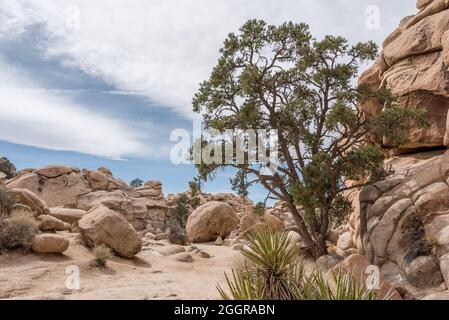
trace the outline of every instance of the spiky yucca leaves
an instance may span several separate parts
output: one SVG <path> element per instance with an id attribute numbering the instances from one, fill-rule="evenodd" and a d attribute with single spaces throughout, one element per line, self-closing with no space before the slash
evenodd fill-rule
<path id="1" fill-rule="evenodd" d="M 367 289 L 366 286 L 361 283 L 354 278 L 352 273 L 332 273 L 333 281 L 327 281 L 319 271 L 315 270 L 311 276 L 298 279 L 302 284 L 304 300 L 376 300 L 376 294 L 374 290 Z"/>
<path id="2" fill-rule="evenodd" d="M 217 288 L 222 298 L 226 300 L 347 300 L 376 300 L 376 295 L 374 291 L 368 289 L 354 278 L 351 273 L 337 273 L 333 275 L 333 281 L 327 281 L 320 271 L 315 270 L 308 276 L 303 267 L 298 261 L 296 248 L 290 244 L 287 234 L 283 232 L 277 232 L 264 228 L 250 233 L 244 240 L 248 248 L 241 252 L 248 260 L 242 270 L 232 270 L 232 277 L 225 276 L 229 292 L 225 292 L 218 284 Z"/>
<path id="3" fill-rule="evenodd" d="M 244 300 L 287 300 L 296 299 L 295 294 L 298 290 L 296 280 L 292 277 L 297 255 L 295 247 L 290 245 L 288 237 L 286 233 L 272 231 L 266 228 L 262 228 L 249 233 L 245 239 L 245 242 L 248 248 L 242 250 L 242 253 L 248 260 L 243 270 L 237 271 L 233 270 L 232 275 L 232 281 L 226 276 L 227 282 L 233 299 Z M 224 299 L 230 299 L 230 297 L 219 287 L 217 288 Z"/>

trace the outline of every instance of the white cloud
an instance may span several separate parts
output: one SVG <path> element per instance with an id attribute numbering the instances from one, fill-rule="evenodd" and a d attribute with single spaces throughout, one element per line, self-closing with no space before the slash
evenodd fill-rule
<path id="1" fill-rule="evenodd" d="M 148 100 L 148 107 L 161 106 L 169 108 L 188 118 L 192 117 L 190 101 L 199 83 L 207 78 L 218 57 L 218 51 L 228 33 L 235 31 L 249 18 L 262 18 L 275 25 L 289 20 L 309 23 L 314 35 L 321 37 L 327 33 L 343 35 L 354 42 L 373 39 L 380 43 L 405 15 L 416 12 L 413 1 L 405 0 L 388 1 L 384 0 L 244 0 L 65 0 L 53 1 L 31 0 L 0 0 L 0 45 L 5 46 L 31 31 L 42 31 L 37 39 L 39 50 L 35 53 L 43 58 L 55 58 L 64 65 L 83 71 L 113 86 L 112 94 L 127 94 L 141 96 Z M 68 150 L 116 158 L 137 154 L 151 154 L 143 145 L 158 145 L 157 152 L 152 152 L 152 156 L 168 153 L 167 147 L 154 129 L 137 131 L 151 131 L 160 141 L 148 136 L 141 137 L 125 123 L 99 113 L 90 107 L 80 105 L 71 100 L 66 92 L 57 88 L 44 90 L 24 72 L 7 65 L 0 60 L 0 139 L 11 142 L 58 150 Z M 371 5 L 378 5 L 380 9 L 380 30 L 370 30 L 365 26 L 366 8 Z M 143 119 L 135 127 L 148 126 L 148 119 Z M 76 13 L 79 8 L 79 29 Z"/>
<path id="2" fill-rule="evenodd" d="M 35 83 L 22 71 L 13 68 L 0 60 L 0 139 L 14 143 L 33 146 L 56 150 L 72 151 L 118 159 L 128 155 L 141 154 L 145 149 L 138 136 L 125 124 L 89 110 L 75 103 L 61 93 L 43 89 Z"/>
<path id="3" fill-rule="evenodd" d="M 13 39 L 38 23 L 44 26 L 45 34 L 40 43 L 44 56 L 59 58 L 65 64 L 99 77 L 104 81 L 113 85 L 119 90 L 144 93 L 149 100 L 173 109 L 186 116 L 191 116 L 190 102 L 199 82 L 207 78 L 216 60 L 221 43 L 229 32 L 234 31 L 248 18 L 262 18 L 271 23 L 280 23 L 287 20 L 304 21 L 310 24 L 315 35 L 320 36 L 328 33 L 344 35 L 354 41 L 373 39 L 379 42 L 396 26 L 402 17 L 415 11 L 413 1 L 405 0 L 386 1 L 378 0 L 361 0 L 357 1 L 341 0 L 244 0 L 167 0 L 161 1 L 151 0 L 68 0 L 52 1 L 30 0 L 3 0 L 0 9 L 0 40 Z M 380 31 L 365 28 L 366 6 L 380 5 Z M 66 26 L 73 26 L 73 4 L 80 10 L 80 27 L 77 31 Z"/>

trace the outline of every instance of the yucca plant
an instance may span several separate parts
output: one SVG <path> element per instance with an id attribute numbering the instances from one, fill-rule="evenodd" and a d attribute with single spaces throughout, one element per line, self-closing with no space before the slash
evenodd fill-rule
<path id="1" fill-rule="evenodd" d="M 321 272 L 315 270 L 311 276 L 298 279 L 302 284 L 304 300 L 376 300 L 376 294 L 374 290 L 369 290 L 363 284 L 356 280 L 352 273 L 344 273 L 340 272 L 332 274 L 332 281 L 329 281 L 325 279 Z"/>
<path id="2" fill-rule="evenodd" d="M 229 293 L 218 285 L 218 290 L 222 298 L 226 300 L 345 300 L 373 300 L 377 298 L 374 291 L 367 288 L 353 277 L 351 273 L 334 273 L 332 281 L 327 281 L 320 271 L 315 269 L 311 274 L 307 275 L 303 266 L 298 261 L 298 254 L 295 247 L 290 244 L 287 234 L 283 232 L 277 232 L 264 228 L 250 233 L 244 240 L 247 247 L 241 253 L 248 259 L 244 267 L 240 270 L 232 270 L 232 278 L 225 274 Z"/>
<path id="3" fill-rule="evenodd" d="M 249 249 L 243 249 L 242 254 L 248 259 L 242 271 L 232 270 L 232 281 L 226 274 L 226 280 L 233 298 L 239 300 L 289 300 L 294 299 L 297 291 L 293 270 L 297 256 L 297 252 L 295 247 L 290 245 L 289 239 L 286 233 L 273 231 L 266 228 L 261 228 L 248 234 L 244 241 Z M 222 288 L 218 287 L 220 293 L 224 299 L 230 299 L 230 296 L 226 294 Z"/>

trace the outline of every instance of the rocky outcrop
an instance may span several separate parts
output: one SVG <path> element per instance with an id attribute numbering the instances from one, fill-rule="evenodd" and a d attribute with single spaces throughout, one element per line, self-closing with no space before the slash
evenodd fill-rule
<path id="1" fill-rule="evenodd" d="M 259 224 L 261 221 L 260 217 L 254 212 L 254 208 L 252 205 L 247 207 L 241 219 L 240 226 L 239 232 L 240 230 L 240 233 L 243 233 L 248 230 L 255 225 Z"/>
<path id="2" fill-rule="evenodd" d="M 232 230 L 236 229 L 240 221 L 238 217 L 233 210 L 232 207 L 227 204 L 222 202 L 212 201 L 213 202 L 208 202 L 194 210 L 187 220 L 186 231 L 188 239 L 192 242 L 203 242 L 214 241 L 219 237 L 226 238 Z"/>
<path id="3" fill-rule="evenodd" d="M 94 170 L 72 168 L 59 165 L 50 165 L 40 169 L 30 169 L 22 170 L 17 177 L 7 182 L 7 188 L 26 190 L 30 191 L 55 212 L 55 218 L 63 217 L 64 222 L 71 223 L 76 222 L 82 217 L 82 213 L 89 210 L 98 204 L 102 204 L 121 214 L 138 230 L 165 230 L 167 207 L 162 191 L 162 184 L 157 181 L 147 181 L 141 188 L 133 189 L 120 179 L 115 179 L 110 170 L 104 167 Z M 49 214 L 48 209 L 44 211 L 40 210 L 38 214 Z M 84 211 L 69 211 L 78 209 Z"/>
<path id="4" fill-rule="evenodd" d="M 449 152 L 442 149 L 449 144 L 449 0 L 417 0 L 418 13 L 402 20 L 398 28 L 383 42 L 383 51 L 372 67 L 362 74 L 358 83 L 373 89 L 386 87 L 399 97 L 400 106 L 424 108 L 427 112 L 425 117 L 430 127 L 424 128 L 412 128 L 408 133 L 409 143 L 402 146 L 400 150 L 390 150 L 390 154 L 408 154 L 387 159 L 384 166 L 393 168 L 393 173 L 385 179 L 351 194 L 354 211 L 348 225 L 354 245 L 363 252 L 370 262 L 379 266 L 401 282 L 405 281 L 417 288 L 426 288 L 439 286 L 444 280 L 449 286 Z M 362 111 L 369 117 L 374 117 L 379 114 L 383 107 L 377 100 L 368 100 L 361 104 Z M 385 148 L 391 148 L 387 140 L 378 141 Z M 441 149 L 441 151 L 423 152 L 423 148 Z"/>
<path id="5" fill-rule="evenodd" d="M 140 197 L 146 197 L 152 199 L 159 200 L 163 200 L 164 198 L 162 187 L 162 183 L 158 181 L 150 180 L 144 183 L 142 187 L 137 188 L 136 190 Z"/>
<path id="6" fill-rule="evenodd" d="M 48 215 L 50 212 L 48 208 L 46 203 L 35 194 L 27 189 L 21 189 L 15 188 L 13 189 L 9 189 L 8 192 L 14 200 L 14 202 L 29 207 L 33 213 L 37 216 L 42 215 Z"/>
<path id="7" fill-rule="evenodd" d="M 399 98 L 400 105 L 404 107 L 417 107 L 427 110 L 426 118 L 429 124 L 429 128 L 413 128 L 408 133 L 409 142 L 401 147 L 400 153 L 408 152 L 427 147 L 447 146 L 449 142 L 446 120 L 449 107 L 449 13 L 449 3 L 445 0 L 434 0 L 432 1 L 418 1 L 417 6 L 420 10 L 416 15 L 403 19 L 398 28 L 383 42 L 383 51 L 372 67 L 363 73 L 359 79 L 359 84 L 374 89 L 385 87 L 391 90 L 393 94 Z M 376 116 L 384 107 L 376 100 L 371 99 L 361 104 L 361 110 L 369 116 Z M 389 142 L 385 140 L 379 141 L 384 147 L 389 148 Z"/>
<path id="8" fill-rule="evenodd" d="M 253 202 L 249 199 L 245 197 L 240 197 L 234 194 L 230 193 L 219 193 L 215 194 L 209 193 L 199 192 L 197 196 L 199 200 L 199 206 L 213 201 L 225 203 L 232 207 L 235 213 L 240 216 L 244 214 L 245 211 L 248 206 L 253 205 Z M 183 194 L 190 198 L 191 196 L 190 192 L 183 192 L 185 193 L 171 194 L 167 194 L 166 200 L 169 206 L 171 206 L 175 204 L 177 198 Z"/>
<path id="9" fill-rule="evenodd" d="M 165 219 L 168 207 L 163 200 L 152 199 L 149 197 L 142 197 L 134 191 L 115 190 L 110 192 L 104 191 L 96 191 L 78 197 L 77 202 L 77 208 L 87 211 L 100 204 L 104 205 L 110 209 L 120 213 L 124 216 L 127 221 L 131 223 L 136 230 L 144 230 L 149 222 L 152 224 L 153 228 L 159 228 L 163 229 L 165 225 Z"/>
<path id="10" fill-rule="evenodd" d="M 364 284 L 367 283 L 368 277 L 372 273 L 368 271 L 371 264 L 364 256 L 357 254 L 353 254 L 348 257 L 335 265 L 327 271 L 326 276 L 330 283 L 334 282 L 333 281 L 333 275 L 338 273 L 347 274 L 351 274 L 355 279 Z M 377 298 L 379 299 L 402 300 L 402 298 L 398 292 L 394 288 L 390 286 L 387 280 L 380 274 L 380 278 L 377 284 L 372 284 L 375 290 Z M 378 285 L 378 288 L 375 286 Z"/>
<path id="11" fill-rule="evenodd" d="M 387 178 L 361 190 L 358 199 L 360 209 L 353 214 L 361 218 L 352 219 L 351 230 L 353 234 L 353 241 L 365 254 L 371 262 L 379 266 L 394 264 L 401 273 L 410 283 L 420 287 L 429 287 L 439 285 L 443 280 L 439 273 L 441 268 L 443 276 L 447 279 L 448 261 L 446 257 L 449 251 L 449 175 L 449 151 L 434 151 L 398 157 L 387 160 L 386 165 L 391 167 L 395 173 Z M 432 262 L 436 262 L 436 269 Z M 416 269 L 420 272 L 418 277 Z"/>
<path id="12" fill-rule="evenodd" d="M 75 208 L 77 197 L 83 194 L 91 192 L 89 185 L 79 169 L 53 165 L 47 167 L 29 172 L 21 172 L 18 177 L 8 182 L 7 187 L 10 188 L 20 188 L 30 190 L 40 198 L 46 202 L 49 207 L 66 206 L 64 207 Z"/>
<path id="13" fill-rule="evenodd" d="M 133 227 L 127 222 L 123 216 L 116 212 L 111 210 L 105 206 L 100 204 L 92 209 L 78 221 L 79 228 L 84 241 L 90 247 L 103 244 L 113 249 L 120 256 L 128 258 L 132 258 L 141 251 L 142 246 L 142 242 L 139 236 Z"/>
<path id="14" fill-rule="evenodd" d="M 280 201 L 279 200 L 272 208 L 268 208 L 265 213 L 265 214 L 274 216 L 280 219 L 283 223 L 285 229 L 288 230 L 293 230 L 297 232 L 299 231 L 299 230 L 296 223 L 294 218 L 288 207 L 286 202 Z M 298 207 L 299 211 L 300 210 L 302 209 Z"/>

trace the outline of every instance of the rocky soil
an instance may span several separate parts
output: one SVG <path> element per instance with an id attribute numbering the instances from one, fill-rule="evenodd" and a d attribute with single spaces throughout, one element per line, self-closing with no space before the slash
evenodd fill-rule
<path id="1" fill-rule="evenodd" d="M 130 299 L 135 300 L 158 299 L 215 299 L 219 298 L 216 288 L 217 283 L 224 285 L 224 272 L 230 272 L 231 268 L 241 264 L 239 252 L 229 247 L 206 244 L 194 245 L 203 252 L 208 254 L 210 258 L 204 256 L 196 252 L 172 254 L 180 249 L 191 250 L 191 246 L 182 247 L 170 245 L 166 240 L 157 241 L 149 245 L 132 260 L 115 257 L 108 263 L 108 267 L 104 269 L 91 268 L 88 262 L 93 259 L 91 251 L 79 243 L 79 234 L 66 235 L 70 240 L 70 247 L 63 255 L 33 254 L 26 254 L 14 253 L 7 255 L 0 255 L 0 299 Z M 71 271 L 74 265 L 80 270 L 80 290 L 67 289 L 66 282 L 70 280 Z M 191 263 L 180 261 L 183 255 L 190 255 L 192 259 Z"/>

